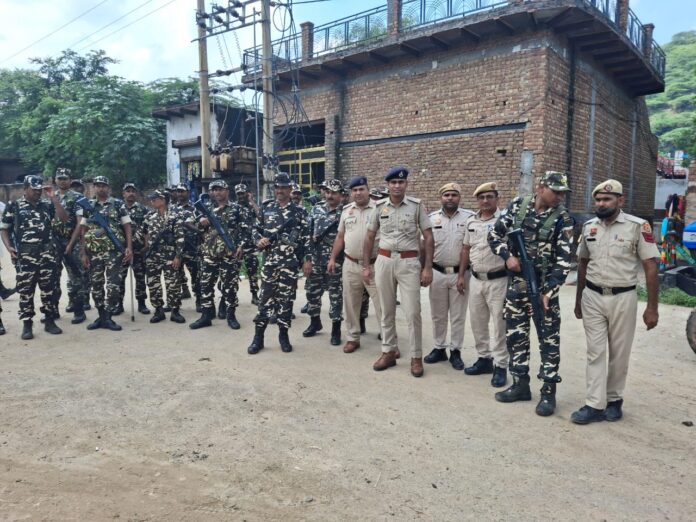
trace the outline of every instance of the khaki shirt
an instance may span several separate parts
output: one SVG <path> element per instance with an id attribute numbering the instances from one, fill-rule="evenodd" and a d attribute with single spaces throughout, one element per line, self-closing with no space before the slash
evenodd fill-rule
<path id="1" fill-rule="evenodd" d="M 430 229 L 431 225 L 424 206 L 419 199 L 406 196 L 398 206 L 394 205 L 389 198 L 377 202 L 375 211 L 367 229 L 371 231 L 380 231 L 379 248 L 396 252 L 411 251 L 418 251 L 421 231 Z"/>
<path id="2" fill-rule="evenodd" d="M 366 233 L 373 214 L 376 207 L 376 203 L 370 200 L 365 208 L 358 207 L 354 202 L 346 206 L 342 211 L 338 228 L 338 232 L 344 234 L 344 239 L 345 245 L 344 250 L 347 255 L 362 262 L 363 250 L 363 244 Z M 378 246 L 378 242 L 376 239 L 371 259 L 376 258 Z"/>
<path id="3" fill-rule="evenodd" d="M 495 214 L 490 218 L 486 220 L 482 219 L 480 211 L 469 217 L 466 223 L 466 230 L 462 244 L 470 247 L 469 261 L 472 270 L 478 273 L 485 273 L 498 271 L 505 268 L 505 262 L 503 258 L 493 253 L 488 242 L 488 234 L 493 228 L 500 215 L 500 210 L 496 210 Z"/>
<path id="4" fill-rule="evenodd" d="M 641 269 L 641 261 L 660 256 L 654 241 L 652 228 L 649 223 L 644 220 L 621 211 L 616 220 L 607 226 L 598 218 L 594 218 L 586 222 L 583 226 L 581 239 L 577 252 L 579 258 L 589 259 L 587 270 L 587 280 L 601 287 L 624 287 L 636 285 L 638 281 L 638 274 Z"/>
<path id="5" fill-rule="evenodd" d="M 431 212 L 428 216 L 432 226 L 434 241 L 434 250 L 433 263 L 437 264 L 444 267 L 452 267 L 459 266 L 462 242 L 466 229 L 466 223 L 468 218 L 474 214 L 471 211 L 459 208 L 451 218 L 441 209 Z"/>

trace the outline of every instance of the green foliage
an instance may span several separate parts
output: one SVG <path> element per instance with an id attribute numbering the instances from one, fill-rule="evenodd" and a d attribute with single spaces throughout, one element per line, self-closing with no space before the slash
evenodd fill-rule
<path id="1" fill-rule="evenodd" d="M 696 152 L 696 31 L 688 31 L 674 35 L 671 42 L 664 47 L 667 59 L 667 68 L 665 78 L 666 85 L 665 92 L 651 96 L 646 100 L 650 111 L 652 129 L 660 139 L 660 151 L 665 154 L 678 149 L 683 149 L 689 151 L 693 157 Z"/>
<path id="2" fill-rule="evenodd" d="M 658 302 L 662 304 L 668 304 L 678 306 L 682 306 L 691 308 L 696 307 L 696 296 L 692 296 L 684 292 L 678 288 L 661 288 L 658 297 Z M 647 302 L 647 292 L 644 287 L 638 286 L 638 297 L 640 301 Z"/>

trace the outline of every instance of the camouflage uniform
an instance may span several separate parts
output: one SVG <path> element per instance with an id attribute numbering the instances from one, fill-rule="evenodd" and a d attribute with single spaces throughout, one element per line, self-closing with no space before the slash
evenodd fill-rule
<path id="1" fill-rule="evenodd" d="M 144 232 L 143 228 L 146 219 L 152 210 L 136 201 L 131 207 L 125 206 L 131 221 L 132 246 L 133 252 L 132 267 L 136 284 L 135 289 L 135 297 L 138 302 L 143 302 L 147 299 L 146 268 L 145 255 L 141 253 L 144 247 Z M 129 265 L 122 265 L 121 270 L 120 293 L 122 300 L 125 295 L 125 288 Z"/>
<path id="2" fill-rule="evenodd" d="M 257 301 L 258 288 L 259 284 L 258 280 L 259 264 L 257 255 L 257 251 L 253 243 L 249 242 L 244 249 L 242 253 L 242 258 L 246 268 L 252 299 Z M 242 212 L 242 219 L 246 221 L 251 231 L 257 221 L 257 216 L 255 211 L 251 206 L 245 205 L 240 205 Z"/>
<path id="3" fill-rule="evenodd" d="M 544 240 L 539 235 L 546 222 L 556 209 L 550 208 L 538 215 L 534 209 L 536 195 L 530 199 L 527 208 L 521 208 L 525 198 L 518 197 L 513 199 L 489 233 L 488 240 L 493 252 L 506 259 L 514 253 L 510 252 L 506 240 L 506 234 L 513 229 L 518 212 L 526 215 L 521 223 L 527 251 L 535 266 L 540 285 L 540 293 L 550 296 L 550 310 L 545 313 L 544 326 L 544 338 L 540 347 L 541 361 L 538 378 L 549 383 L 556 383 L 562 381 L 559 374 L 560 350 L 560 311 L 558 294 L 570 270 L 572 227 L 572 219 L 564 208 L 560 210 L 554 223 L 548 225 L 551 229 L 550 237 Z M 532 308 L 528 295 L 526 282 L 520 274 L 513 274 L 508 283 L 504 312 L 506 323 L 506 338 L 508 351 L 510 355 L 510 371 L 513 376 L 527 376 L 529 371 L 530 343 L 529 339 Z"/>
<path id="4" fill-rule="evenodd" d="M 81 225 L 87 228 L 84 234 L 85 250 L 89 259 L 89 274 L 91 285 L 92 297 L 97 308 L 102 309 L 111 314 L 116 310 L 121 302 L 121 267 L 123 256 L 115 247 L 101 226 L 89 219 L 91 217 L 86 210 Z M 103 204 L 96 198 L 90 201 L 98 213 L 105 217 L 112 231 L 125 247 L 125 237 L 122 224 L 131 223 L 128 211 L 124 203 L 119 199 L 109 197 Z"/>
<path id="5" fill-rule="evenodd" d="M 278 238 L 273 240 L 264 253 L 261 275 L 261 285 L 259 298 L 258 315 L 255 320 L 258 327 L 265 328 L 268 324 L 270 315 L 275 311 L 277 314 L 279 327 L 289 329 L 291 324 L 292 307 L 296 293 L 298 274 L 302 261 L 310 259 L 310 247 L 311 243 L 308 223 L 305 211 L 295 204 L 290 202 L 282 208 L 275 200 L 265 200 L 262 205 L 262 214 L 260 218 L 260 230 L 254 231 L 254 242 L 258 242 L 263 237 L 272 235 L 289 220 L 294 220 L 293 226 L 289 227 L 282 232 Z"/>
<path id="6" fill-rule="evenodd" d="M 0 229 L 6 230 L 13 235 L 18 255 L 16 266 L 16 286 L 20 295 L 19 306 L 19 320 L 31 320 L 34 315 L 34 294 L 38 283 L 41 295 L 42 311 L 49 317 L 55 317 L 57 313 L 57 302 L 55 298 L 56 280 L 55 280 L 57 260 L 52 221 L 57 216 L 53 202 L 43 199 L 34 206 L 23 196 L 17 200 L 8 204 L 3 214 Z"/>
<path id="7" fill-rule="evenodd" d="M 150 301 L 155 308 L 162 308 L 164 304 L 161 279 L 163 275 L 166 290 L 168 306 L 174 310 L 179 308 L 181 304 L 181 291 L 180 270 L 172 269 L 172 261 L 176 258 L 182 259 L 185 241 L 183 224 L 182 219 L 184 215 L 181 211 L 168 209 L 164 215 L 156 211 L 146 215 L 142 229 L 143 233 L 147 235 L 149 240 L 149 249 L 145 258 L 145 263 L 147 275 L 147 283 L 150 295 Z"/>
<path id="8" fill-rule="evenodd" d="M 312 270 L 305 283 L 305 288 L 308 305 L 307 312 L 310 317 L 316 317 L 320 315 L 321 309 L 321 302 L 324 291 L 328 290 L 330 303 L 329 316 L 332 321 L 342 321 L 342 309 L 343 305 L 342 290 L 342 271 L 343 259 L 341 255 L 337 260 L 336 267 L 334 275 L 327 273 L 327 266 L 338 229 L 338 224 L 342 210 L 341 204 L 333 211 L 326 205 L 319 205 L 314 207 L 310 216 L 310 227 L 312 238 L 312 247 L 311 252 Z M 331 227 L 330 232 L 326 232 Z"/>
<path id="9" fill-rule="evenodd" d="M 191 283 L 197 306 L 200 305 L 201 296 L 200 281 L 200 232 L 194 222 L 195 210 L 192 204 L 188 203 L 184 205 L 176 205 L 174 209 L 181 214 L 180 218 L 184 231 L 184 246 L 182 254 L 182 268 L 180 272 L 181 290 L 188 284 L 187 278 L 185 272 L 184 267 L 188 268 L 191 279 Z"/>

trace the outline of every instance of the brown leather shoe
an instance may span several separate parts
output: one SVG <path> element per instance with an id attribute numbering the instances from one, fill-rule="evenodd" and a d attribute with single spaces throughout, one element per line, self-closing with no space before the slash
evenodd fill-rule
<path id="1" fill-rule="evenodd" d="M 411 372 L 414 377 L 420 377 L 424 374 L 423 363 L 422 358 L 411 358 Z"/>
<path id="2" fill-rule="evenodd" d="M 395 350 L 395 359 L 399 359 L 401 355 L 399 350 L 398 347 Z"/>
<path id="3" fill-rule="evenodd" d="M 376 371 L 382 371 L 387 369 L 396 365 L 396 360 L 394 352 L 383 352 L 380 357 L 373 365 L 373 369 Z"/>
<path id="4" fill-rule="evenodd" d="M 360 347 L 360 342 L 358 341 L 347 341 L 343 348 L 343 352 L 349 354 L 347 353 L 352 353 Z"/>

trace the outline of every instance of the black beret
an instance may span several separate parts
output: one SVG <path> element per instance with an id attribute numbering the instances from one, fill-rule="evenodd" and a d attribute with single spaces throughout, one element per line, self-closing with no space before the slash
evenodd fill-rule
<path id="1" fill-rule="evenodd" d="M 391 168 L 385 177 L 385 181 L 389 181 L 393 179 L 407 179 L 409 172 L 405 167 L 401 166 L 396 166 Z"/>
<path id="2" fill-rule="evenodd" d="M 368 183 L 367 178 L 364 176 L 354 176 L 350 181 L 347 188 L 351 189 L 360 186 L 366 186 Z"/>

